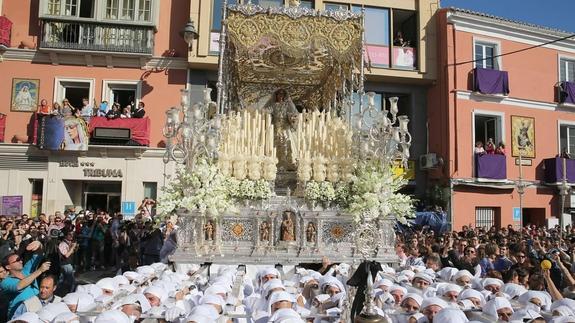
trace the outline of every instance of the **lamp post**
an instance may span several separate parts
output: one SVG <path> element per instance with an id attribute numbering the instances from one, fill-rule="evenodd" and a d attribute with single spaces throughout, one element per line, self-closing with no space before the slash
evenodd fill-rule
<path id="1" fill-rule="evenodd" d="M 193 41 L 198 38 L 198 34 L 195 27 L 194 22 L 190 19 L 188 22 L 180 32 L 180 36 L 182 36 L 184 40 L 188 45 L 188 49 L 190 52 L 193 48 Z"/>
<path id="2" fill-rule="evenodd" d="M 519 204 L 520 230 L 522 230 L 523 226 L 523 197 L 525 188 L 525 184 L 523 181 L 522 160 L 524 147 L 523 146 L 519 146 L 519 178 L 517 184 L 517 189 L 519 196 Z"/>
<path id="3" fill-rule="evenodd" d="M 561 204 L 559 218 L 560 229 L 561 234 L 562 234 L 564 227 L 564 221 L 563 216 L 565 208 L 565 203 L 566 197 L 569 193 L 570 189 L 570 187 L 567 181 L 566 172 L 567 172 L 566 167 L 566 158 L 562 158 L 562 179 L 561 183 L 558 188 L 559 188 L 559 193 L 561 196 Z"/>

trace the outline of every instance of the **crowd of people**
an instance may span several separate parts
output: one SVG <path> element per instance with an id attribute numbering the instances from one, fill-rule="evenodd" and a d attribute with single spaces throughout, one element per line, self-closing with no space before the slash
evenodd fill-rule
<path id="1" fill-rule="evenodd" d="M 109 119 L 126 118 L 143 118 L 145 115 L 145 103 L 141 101 L 136 105 L 134 102 L 123 107 L 120 106 L 120 103 L 115 102 L 110 106 L 107 101 L 103 101 L 99 104 L 94 100 L 93 104 L 90 104 L 89 98 L 82 98 L 82 107 L 73 107 L 69 100 L 65 98 L 62 103 L 54 102 L 52 106 L 50 107 L 46 99 L 42 99 L 37 109 L 37 114 L 44 116 L 49 116 L 70 117 L 72 116 L 84 118 L 88 123 L 91 117 L 96 116 L 105 117 Z"/>
<path id="2" fill-rule="evenodd" d="M 145 199 L 140 207 L 141 212 L 135 220 L 125 221 L 120 214 L 108 215 L 104 212 L 80 214 L 63 213 L 31 219 L 25 216 L 13 218 L 1 217 L 3 258 L 0 284 L 4 319 L 16 322 L 74 322 L 79 320 L 93 322 L 135 322 L 158 319 L 170 322 L 268 322 L 299 323 L 349 322 L 362 310 L 368 270 L 372 272 L 373 281 L 372 296 L 377 313 L 389 322 L 407 323 L 418 322 L 575 322 L 575 227 L 564 230 L 527 226 L 519 231 L 510 227 L 485 229 L 465 227 L 460 231 L 438 234 L 427 228 L 411 229 L 397 237 L 396 252 L 400 263 L 394 264 L 362 263 L 356 268 L 346 263 L 331 263 L 326 257 L 317 267 L 196 264 L 170 264 L 168 255 L 176 248 L 177 219 L 171 217 L 158 221 L 149 214 L 151 200 Z M 74 276 L 78 271 L 95 269 L 102 267 L 111 268 L 116 276 L 101 279 L 94 284 L 77 285 Z"/>

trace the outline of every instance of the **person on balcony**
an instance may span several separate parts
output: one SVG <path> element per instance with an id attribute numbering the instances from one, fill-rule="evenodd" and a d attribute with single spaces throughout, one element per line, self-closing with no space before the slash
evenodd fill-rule
<path id="1" fill-rule="evenodd" d="M 131 118 L 131 105 L 127 105 L 123 110 L 121 116 L 119 117 L 125 119 L 127 118 Z"/>
<path id="2" fill-rule="evenodd" d="M 475 154 L 477 154 L 481 155 L 485 154 L 485 148 L 484 150 L 482 141 L 477 141 L 475 145 L 475 149 L 474 150 Z"/>
<path id="3" fill-rule="evenodd" d="M 502 142 L 501 141 L 495 151 L 495 154 L 504 155 L 506 154 L 505 148 L 505 144 Z"/>
<path id="4" fill-rule="evenodd" d="M 107 101 L 102 101 L 100 104 L 97 114 L 98 116 L 102 117 L 106 116 L 109 110 L 109 106 Z"/>
<path id="5" fill-rule="evenodd" d="M 145 103 L 141 101 L 138 104 L 138 106 L 134 111 L 131 116 L 133 118 L 143 118 L 145 115 L 145 109 L 144 111 Z"/>
<path id="6" fill-rule="evenodd" d="M 42 99 L 39 106 L 38 107 L 36 113 L 43 116 L 48 115 L 51 113 L 51 109 L 49 105 L 48 104 L 46 99 Z"/>
<path id="7" fill-rule="evenodd" d="M 106 118 L 109 119 L 115 119 L 120 118 L 121 115 L 120 110 L 120 106 L 117 102 L 112 105 L 112 109 L 107 112 L 106 114 Z"/>
<path id="8" fill-rule="evenodd" d="M 485 148 L 485 152 L 488 154 L 495 154 L 495 146 L 492 138 L 489 138 L 486 144 Z"/>
<path id="9" fill-rule="evenodd" d="M 68 117 L 72 116 L 76 114 L 76 109 L 72 106 L 67 98 L 64 98 L 62 106 L 62 113 L 63 117 Z"/>
<path id="10" fill-rule="evenodd" d="M 88 98 L 83 98 L 82 101 L 82 107 L 79 111 L 80 116 L 88 123 L 89 123 L 91 116 L 92 118 L 93 112 L 93 106 L 89 104 L 89 102 Z"/>

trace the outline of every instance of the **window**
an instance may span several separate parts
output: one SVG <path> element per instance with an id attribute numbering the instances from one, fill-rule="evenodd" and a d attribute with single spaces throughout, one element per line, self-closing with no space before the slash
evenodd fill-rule
<path id="1" fill-rule="evenodd" d="M 559 66 L 560 72 L 560 81 L 563 82 L 565 81 L 570 82 L 575 82 L 575 59 L 561 58 L 560 59 L 560 68 Z"/>
<path id="2" fill-rule="evenodd" d="M 486 143 L 489 139 L 493 139 L 494 145 L 496 146 L 503 141 L 503 129 L 502 116 L 498 115 L 482 114 L 477 114 L 477 112 L 474 116 L 474 145 L 480 140 L 484 147 Z"/>
<path id="3" fill-rule="evenodd" d="M 483 228 L 487 230 L 493 226 L 497 226 L 500 222 L 500 208 L 486 207 L 475 207 L 475 227 L 479 228 Z"/>
<path id="4" fill-rule="evenodd" d="M 394 33 L 393 44 L 394 45 L 392 59 L 392 63 L 394 68 L 408 69 L 412 70 L 416 68 L 416 49 L 418 42 L 418 38 L 417 17 L 416 12 L 405 10 L 393 9 L 393 29 Z"/>
<path id="5" fill-rule="evenodd" d="M 78 0 L 65 0 L 64 14 L 67 16 L 75 16 L 77 15 L 77 11 L 78 3 L 77 5 Z"/>
<path id="6" fill-rule="evenodd" d="M 311 9 L 315 8 L 314 7 L 314 2 L 311 0 L 301 0 L 300 3 L 300 7 Z"/>
<path id="7" fill-rule="evenodd" d="M 120 20 L 137 21 L 151 21 L 152 17 L 152 0 L 106 0 L 105 17 L 107 19 L 115 20 L 120 19 Z"/>
<path id="8" fill-rule="evenodd" d="M 372 7 L 365 7 L 365 32 L 366 48 L 367 62 L 373 66 L 378 67 L 389 67 L 389 49 L 390 38 L 389 19 L 389 9 Z M 352 5 L 352 11 L 357 12 L 361 12 L 362 6 Z"/>
<path id="9" fill-rule="evenodd" d="M 82 107 L 82 98 L 88 98 L 89 102 L 93 102 L 94 98 L 94 85 L 95 83 L 93 79 L 60 78 L 56 78 L 55 83 L 55 91 L 54 95 L 55 101 L 61 103 L 66 98 L 70 103 L 74 107 Z"/>
<path id="10" fill-rule="evenodd" d="M 560 148 L 559 153 L 560 153 L 567 149 L 567 153 L 571 155 L 575 153 L 575 124 L 560 124 Z"/>
<path id="11" fill-rule="evenodd" d="M 106 5 L 106 19 L 118 19 L 119 1 L 121 0 L 107 0 Z"/>
<path id="12" fill-rule="evenodd" d="M 337 11 L 340 10 L 349 10 L 349 6 L 348 4 L 336 3 L 330 3 L 324 2 L 324 6 L 325 10 Z"/>
<path id="13" fill-rule="evenodd" d="M 265 8 L 273 7 L 277 7 L 284 6 L 284 1 L 282 0 L 252 0 L 252 3 L 259 5 Z"/>
<path id="14" fill-rule="evenodd" d="M 141 81 L 127 81 L 103 80 L 103 87 L 102 100 L 107 101 L 109 107 L 114 102 L 120 103 L 118 104 L 123 108 L 129 105 L 135 106 L 140 101 L 141 97 Z"/>
<path id="15" fill-rule="evenodd" d="M 149 198 L 155 201 L 157 201 L 157 183 L 155 182 L 145 182 L 143 183 L 144 189 L 144 198 Z M 152 215 L 156 215 L 156 205 L 154 204 L 151 211 Z"/>
<path id="16" fill-rule="evenodd" d="M 43 179 L 30 179 L 30 181 L 32 188 L 31 202 L 30 213 L 30 217 L 37 217 L 42 211 L 42 207 L 43 185 Z"/>
<path id="17" fill-rule="evenodd" d="M 60 15 L 61 7 L 61 1 L 59 0 L 52 0 L 48 1 L 48 14 L 51 15 Z"/>
<path id="18" fill-rule="evenodd" d="M 478 67 L 488 69 L 499 69 L 498 59 L 494 56 L 499 54 L 499 49 L 497 44 L 481 41 L 476 41 L 474 44 L 474 51 L 475 67 Z"/>

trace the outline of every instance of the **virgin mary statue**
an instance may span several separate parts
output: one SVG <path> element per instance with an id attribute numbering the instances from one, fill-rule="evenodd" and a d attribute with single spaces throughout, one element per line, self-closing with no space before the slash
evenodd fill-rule
<path id="1" fill-rule="evenodd" d="M 292 140 L 295 136 L 295 122 L 297 119 L 298 112 L 293 102 L 289 96 L 286 90 L 280 88 L 273 93 L 271 97 L 264 106 L 264 110 L 271 114 L 274 127 L 274 146 L 276 147 L 278 162 L 278 170 L 291 171 L 296 170 L 295 153 Z"/>

